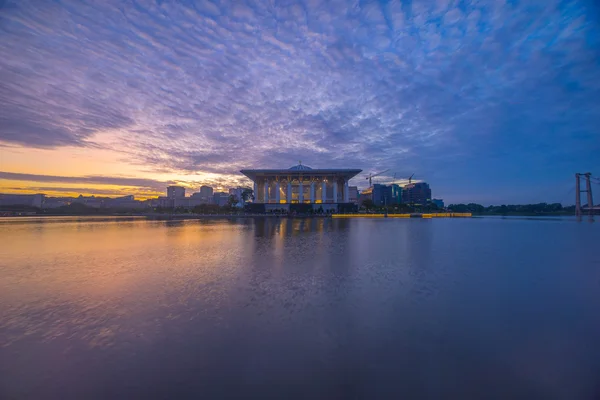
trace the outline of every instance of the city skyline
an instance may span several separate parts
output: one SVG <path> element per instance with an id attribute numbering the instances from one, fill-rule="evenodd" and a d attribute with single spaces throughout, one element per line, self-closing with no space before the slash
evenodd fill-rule
<path id="1" fill-rule="evenodd" d="M 593 1 L 392 1 L 370 2 L 318 1 L 275 3 L 249 1 L 185 3 L 142 1 L 133 3 L 116 1 L 105 2 L 67 1 L 30 3 L 7 1 L 0 6 L 0 77 L 0 193 L 45 193 L 51 196 L 95 195 L 115 197 L 132 194 L 141 199 L 163 196 L 165 187 L 178 184 L 196 192 L 202 184 L 218 189 L 252 185 L 238 170 L 249 168 L 288 168 L 299 161 L 314 168 L 355 168 L 364 170 L 350 184 L 366 188 L 365 175 L 389 169 L 380 179 L 382 183 L 412 175 L 434 186 L 434 195 L 450 203 L 474 202 L 484 204 L 558 202 L 573 204 L 574 172 L 600 173 L 600 70 L 600 7 Z"/>

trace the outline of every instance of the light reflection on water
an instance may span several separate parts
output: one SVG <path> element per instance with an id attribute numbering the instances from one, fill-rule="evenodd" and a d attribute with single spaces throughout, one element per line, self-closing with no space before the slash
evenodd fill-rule
<path id="1" fill-rule="evenodd" d="M 600 254 L 593 248 L 600 237 L 599 225 L 562 221 L 491 219 L 453 220 L 382 220 L 268 219 L 155 221 L 127 218 L 60 218 L 54 219 L 4 219 L 0 225 L 0 396 L 22 398 L 190 397 L 257 396 L 337 398 L 357 397 L 491 397 L 588 398 L 599 392 L 600 350 L 595 341 L 600 335 Z"/>

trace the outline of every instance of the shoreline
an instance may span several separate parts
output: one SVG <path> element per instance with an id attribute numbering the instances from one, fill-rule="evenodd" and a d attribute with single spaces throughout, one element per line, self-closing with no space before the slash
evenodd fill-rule
<path id="1" fill-rule="evenodd" d="M 23 214 L 19 215 L 0 215 L 0 220 L 4 218 L 23 218 L 27 217 L 34 218 L 78 217 L 106 217 L 141 218 L 152 220 L 175 220 L 192 219 L 196 220 L 207 219 L 267 218 L 271 219 L 275 218 L 308 219 L 343 219 L 376 218 L 378 219 L 385 218 L 385 214 L 381 213 L 334 214 L 323 214 L 319 215 L 303 214 L 292 215 L 288 214 L 191 214 L 184 213 L 182 214 L 162 213 L 132 213 L 124 214 L 118 213 L 96 214 Z M 395 214 L 389 213 L 387 218 L 415 218 L 419 219 L 436 218 L 459 218 L 470 217 L 474 218 L 497 217 L 542 217 L 546 218 L 551 217 L 575 217 L 575 214 L 487 214 L 453 213 L 413 213 Z"/>

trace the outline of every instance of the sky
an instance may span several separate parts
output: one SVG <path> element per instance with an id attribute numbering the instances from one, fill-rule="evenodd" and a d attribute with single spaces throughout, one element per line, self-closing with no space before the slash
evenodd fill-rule
<path id="1" fill-rule="evenodd" d="M 0 193 L 45 193 L 49 195 L 135 195 L 139 199 L 164 195 L 167 184 L 182 184 L 192 192 L 205 183 L 219 189 L 249 183 L 238 171 L 243 168 L 287 168 L 299 163 L 316 168 L 360 168 L 364 172 L 350 183 L 366 188 L 365 174 L 390 169 L 378 182 L 411 176 L 429 182 L 434 196 L 449 203 L 472 202 L 487 204 L 552 202 L 574 203 L 574 172 L 590 172 L 600 176 L 600 6 L 593 0 L 568 1 L 468 0 L 356 1 L 320 0 L 293 1 L 247 0 L 234 1 L 0 0 Z"/>

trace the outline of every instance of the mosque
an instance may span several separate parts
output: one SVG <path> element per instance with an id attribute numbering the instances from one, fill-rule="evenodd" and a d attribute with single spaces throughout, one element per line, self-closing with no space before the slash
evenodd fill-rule
<path id="1" fill-rule="evenodd" d="M 314 169 L 300 163 L 288 169 L 244 169 L 239 171 L 254 182 L 254 203 L 264 204 L 266 211 L 277 209 L 291 210 L 298 207 L 290 206 L 296 204 L 312 205 L 313 210 L 323 209 L 325 211 L 332 210 L 337 211 L 341 205 L 350 204 L 349 185 L 349 180 L 363 171 L 359 169 Z"/>

